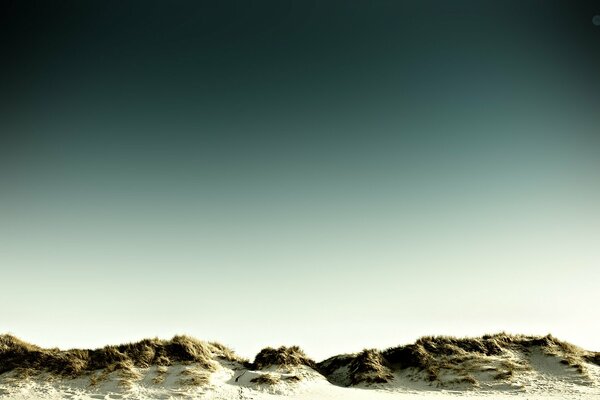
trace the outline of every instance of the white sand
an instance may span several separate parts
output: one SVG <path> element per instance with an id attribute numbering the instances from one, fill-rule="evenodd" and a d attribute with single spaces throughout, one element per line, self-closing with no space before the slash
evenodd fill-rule
<path id="1" fill-rule="evenodd" d="M 440 400 L 459 399 L 600 399 L 600 367 L 592 364 L 586 364 L 586 374 L 582 375 L 541 352 L 533 352 L 530 356 L 531 369 L 504 380 L 487 379 L 485 370 L 474 371 L 478 382 L 477 386 L 455 386 L 450 389 L 437 387 L 420 378 L 418 372 L 407 370 L 396 374 L 392 383 L 351 388 L 337 386 L 330 383 L 321 375 L 306 366 L 289 369 L 272 368 L 266 371 L 254 371 L 242 369 L 236 364 L 221 360 L 219 369 L 210 375 L 208 384 L 197 386 L 189 383 L 189 377 L 202 372 L 193 364 L 179 364 L 168 367 L 154 367 L 133 370 L 133 372 L 117 371 L 102 375 L 101 371 L 74 379 L 59 378 L 45 373 L 28 377 L 19 376 L 15 371 L 0 375 L 0 399 L 82 399 L 137 399 L 141 400 L 160 399 L 251 399 L 256 400 L 297 399 L 302 400 L 329 399 L 369 400 L 402 399 L 436 399 Z M 259 385 L 250 381 L 254 378 L 267 373 L 281 380 L 272 385 Z"/>

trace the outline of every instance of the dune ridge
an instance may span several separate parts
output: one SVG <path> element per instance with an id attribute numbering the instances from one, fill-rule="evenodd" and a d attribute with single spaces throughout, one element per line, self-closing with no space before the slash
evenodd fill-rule
<path id="1" fill-rule="evenodd" d="M 69 398 L 69 393 L 75 393 L 81 398 L 112 395 L 121 398 L 168 398 L 173 395 L 193 397 L 230 398 L 250 398 L 264 394 L 292 397 L 319 391 L 321 397 L 344 390 L 344 397 L 367 393 L 379 396 L 387 395 L 447 393 L 551 393 L 576 396 L 600 396 L 600 352 L 588 351 L 551 336 L 530 336 L 500 333 L 474 338 L 460 338 L 445 336 L 429 336 L 420 338 L 414 343 L 381 350 L 366 349 L 358 353 L 337 355 L 316 363 L 297 346 L 262 349 L 252 361 L 244 359 L 222 344 L 202 341 L 188 336 L 176 336 L 169 340 L 150 339 L 97 349 L 47 349 L 28 343 L 10 335 L 0 335 L 0 398 L 14 398 L 16 392 L 23 398 Z"/>

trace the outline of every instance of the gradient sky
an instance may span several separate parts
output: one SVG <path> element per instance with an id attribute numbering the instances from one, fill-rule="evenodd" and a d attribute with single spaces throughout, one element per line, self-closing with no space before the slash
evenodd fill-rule
<path id="1" fill-rule="evenodd" d="M 600 11 L 600 1 L 201 1 L 3 1 L 0 6 L 2 57 L 0 83 L 0 329 L 44 346 L 87 347 L 180 333 L 223 342 L 249 358 L 266 345 L 298 344 L 317 360 L 336 353 L 407 343 L 427 334 L 477 335 L 499 331 L 553 335 L 593 350 L 600 350 L 599 292 L 600 272 L 600 28 L 591 22 Z"/>

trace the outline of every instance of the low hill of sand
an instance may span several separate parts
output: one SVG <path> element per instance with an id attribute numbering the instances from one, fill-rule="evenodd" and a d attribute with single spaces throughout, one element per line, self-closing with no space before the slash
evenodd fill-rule
<path id="1" fill-rule="evenodd" d="M 201 341 L 187 336 L 176 336 L 170 340 L 148 339 L 138 342 L 92 350 L 72 350 L 46 349 L 27 343 L 9 335 L 0 335 L 0 399 L 135 399 L 205 398 L 216 399 L 275 399 L 279 397 L 299 399 L 381 399 L 434 398 L 442 400 L 458 397 L 487 398 L 513 398 L 517 394 L 531 399 L 554 398 L 600 398 L 600 353 L 588 351 L 550 336 L 540 337 L 502 334 L 474 338 L 424 337 L 411 344 L 382 350 L 366 349 L 359 353 L 338 355 L 318 363 L 312 360 L 298 347 L 267 348 L 260 351 L 253 361 L 245 360 L 221 344 Z"/>

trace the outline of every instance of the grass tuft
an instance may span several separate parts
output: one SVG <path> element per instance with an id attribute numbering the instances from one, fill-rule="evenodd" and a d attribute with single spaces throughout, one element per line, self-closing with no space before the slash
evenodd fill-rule
<path id="1" fill-rule="evenodd" d="M 310 367 L 316 369 L 316 363 L 305 355 L 306 354 L 297 346 L 288 347 L 282 346 L 276 349 L 269 347 L 262 349 L 256 356 L 252 367 L 258 370 L 262 370 L 271 366 L 286 367 L 294 367 L 302 365 L 305 365 Z"/>
<path id="2" fill-rule="evenodd" d="M 369 384 L 374 383 L 387 383 L 393 380 L 393 375 L 391 370 L 388 365 L 388 361 L 384 358 L 380 351 L 373 349 L 365 349 L 356 356 L 349 364 L 350 382 L 353 386 L 360 383 L 365 383 Z"/>
<path id="3" fill-rule="evenodd" d="M 186 386 L 202 386 L 207 385 L 210 381 L 210 373 L 203 369 L 196 367 L 189 368 L 185 369 L 180 374 L 184 376 L 181 380 L 180 378 L 180 383 Z"/>
<path id="4" fill-rule="evenodd" d="M 250 380 L 250 382 L 255 383 L 261 385 L 271 385 L 275 384 L 279 382 L 279 378 L 275 375 L 267 373 L 268 374 L 262 374 Z"/>

